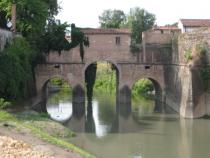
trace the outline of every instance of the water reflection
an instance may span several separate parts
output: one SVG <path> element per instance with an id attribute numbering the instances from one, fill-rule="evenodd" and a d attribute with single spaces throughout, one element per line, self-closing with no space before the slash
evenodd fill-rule
<path id="1" fill-rule="evenodd" d="M 65 116 L 61 122 L 65 121 L 64 125 L 77 133 L 77 137 L 71 138 L 71 142 L 75 143 L 76 145 L 80 146 L 93 153 L 97 156 L 103 158 L 151 158 L 195 158 L 199 157 L 206 158 L 210 157 L 209 147 L 210 145 L 210 123 L 208 119 L 191 120 L 181 119 L 175 114 L 166 114 L 154 113 L 154 102 L 140 100 L 142 101 L 133 101 L 132 105 L 126 104 L 115 104 L 115 98 L 111 96 L 95 97 L 92 102 L 86 103 L 73 103 L 72 105 L 71 97 L 64 97 L 60 96 L 55 99 L 48 99 L 47 109 L 53 119 L 60 121 L 55 116 Z"/>
<path id="2" fill-rule="evenodd" d="M 54 120 L 61 122 L 64 122 L 70 119 L 72 115 L 72 104 L 67 102 L 68 103 L 62 102 L 58 103 L 60 104 L 51 104 L 47 106 L 47 111 L 49 115 L 50 113 L 50 117 Z"/>
<path id="3" fill-rule="evenodd" d="M 57 94 L 52 94 L 54 95 L 51 95 L 47 102 L 46 108 L 48 113 L 52 119 L 63 123 L 64 122 L 70 119 L 72 115 L 73 111 L 72 108 L 72 103 L 71 103 L 69 99 L 69 101 L 64 99 L 64 100 L 56 98 L 57 96 Z"/>
<path id="4" fill-rule="evenodd" d="M 106 136 L 110 133 L 119 133 L 134 132 L 138 132 L 142 130 L 147 128 L 148 124 L 142 121 L 138 121 L 148 114 L 153 112 L 154 108 L 153 102 L 151 102 L 147 105 L 141 99 L 141 102 L 137 101 L 133 101 L 133 111 L 130 104 L 126 103 L 126 104 L 121 103 L 115 106 L 115 96 L 107 96 L 94 98 L 93 101 L 90 101 L 85 104 L 81 102 L 82 103 L 72 102 L 71 97 L 67 97 L 62 93 L 55 93 L 57 94 L 50 95 L 47 102 L 47 111 L 50 115 L 52 119 L 64 123 L 64 125 L 70 128 L 74 131 L 79 132 L 94 133 L 97 138 L 102 138 Z"/>

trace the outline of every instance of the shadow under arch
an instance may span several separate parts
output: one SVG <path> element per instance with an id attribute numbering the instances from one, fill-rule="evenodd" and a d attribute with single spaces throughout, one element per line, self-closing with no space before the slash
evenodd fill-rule
<path id="1" fill-rule="evenodd" d="M 143 79 L 147 79 L 151 81 L 153 85 L 155 91 L 155 95 L 154 98 L 155 104 L 154 111 L 157 112 L 164 112 L 165 110 L 165 101 L 164 94 L 164 90 L 160 83 L 156 80 L 150 77 L 145 77 L 147 76 L 140 78 L 136 81 L 133 83 L 132 88 L 133 88 L 136 82 Z"/>

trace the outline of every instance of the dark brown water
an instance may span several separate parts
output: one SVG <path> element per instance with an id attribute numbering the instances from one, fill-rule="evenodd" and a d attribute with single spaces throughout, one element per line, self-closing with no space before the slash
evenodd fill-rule
<path id="1" fill-rule="evenodd" d="M 132 105 L 120 105 L 116 106 L 115 98 L 112 96 L 103 96 L 94 98 L 91 105 L 73 105 L 70 98 L 67 94 L 55 94 L 48 99 L 47 108 L 48 112 L 54 120 L 59 121 L 77 133 L 77 137 L 69 139 L 70 141 L 79 146 L 94 154 L 100 158 L 210 158 L 210 119 L 198 119 L 194 120 L 186 119 L 180 119 L 177 114 L 162 114 L 153 112 L 154 106 L 154 102 L 140 99 L 132 103 Z"/>

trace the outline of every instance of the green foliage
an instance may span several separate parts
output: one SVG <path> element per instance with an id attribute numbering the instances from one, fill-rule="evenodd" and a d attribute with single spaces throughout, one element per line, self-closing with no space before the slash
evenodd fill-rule
<path id="1" fill-rule="evenodd" d="M 131 40 L 131 51 L 137 53 L 135 52 L 139 52 L 141 48 L 140 49 L 139 45 L 142 41 L 142 32 L 152 28 L 154 25 L 156 19 L 154 14 L 150 13 L 144 9 L 142 9 L 137 7 L 135 8 L 131 8 L 129 13 L 126 17 L 123 11 L 119 10 L 105 10 L 99 18 L 100 24 L 101 24 L 101 28 L 128 28 L 132 29 Z"/>
<path id="2" fill-rule="evenodd" d="M 59 86 L 60 88 L 60 93 L 62 93 L 67 92 L 68 94 L 72 93 L 72 89 L 68 82 L 58 77 L 54 77 L 56 78 L 52 78 L 49 83 L 50 86 Z"/>
<path id="3" fill-rule="evenodd" d="M 58 10 L 57 0 L 29 0 L 31 1 L 25 0 L 4 0 L 0 2 L 0 6 L 1 10 L 3 10 L 7 12 L 7 16 L 11 17 L 11 9 L 13 1 L 16 5 L 17 11 L 17 31 L 21 32 L 24 36 L 39 35 L 43 32 L 45 28 L 46 22 L 48 19 L 52 18 L 52 16 L 57 14 Z"/>
<path id="4" fill-rule="evenodd" d="M 1 68 L 0 75 L 0 95 L 8 99 L 20 99 L 27 95 L 27 82 L 32 79 L 32 65 L 31 67 L 34 57 L 34 53 L 32 49 L 30 47 L 28 43 L 24 38 L 18 37 L 13 40 L 0 56 L 0 70 Z"/>
<path id="5" fill-rule="evenodd" d="M 60 79 L 62 78 L 57 77 L 50 79 L 49 85 L 50 84 L 51 85 L 62 86 L 62 85 L 64 82 L 64 80 Z"/>
<path id="6" fill-rule="evenodd" d="M 112 10 L 108 9 L 110 10 L 104 10 L 104 11 L 100 17 L 99 15 L 99 23 L 101 24 L 101 28 L 120 28 L 121 23 L 126 19 L 126 17 L 123 11 L 121 10 Z"/>
<path id="7" fill-rule="evenodd" d="M 71 25 L 69 25 L 66 23 L 61 24 L 60 22 L 58 23 L 54 21 L 51 21 L 51 22 L 48 26 L 45 33 L 44 33 L 40 39 L 39 43 L 39 47 L 42 53 L 43 52 L 44 52 L 48 54 L 51 51 L 57 51 L 60 55 L 62 50 L 69 50 L 79 45 L 80 47 L 80 54 L 82 62 L 84 58 L 84 46 L 89 46 L 89 41 L 82 31 L 73 24 L 71 26 L 71 38 L 72 40 L 70 44 L 65 37 L 66 32 L 68 31 L 67 28 Z"/>
<path id="8" fill-rule="evenodd" d="M 203 67 L 200 72 L 201 73 L 202 81 L 203 79 L 204 88 L 205 92 L 208 88 L 208 86 L 210 78 L 210 67 Z"/>
<path id="9" fill-rule="evenodd" d="M 4 109 L 9 107 L 10 105 L 11 107 L 11 102 L 6 101 L 4 98 L 0 98 L 0 109 Z"/>
<path id="10" fill-rule="evenodd" d="M 95 156 L 80 148 L 76 146 L 68 141 L 68 142 L 62 139 L 62 136 L 58 135 L 54 135 L 47 131 L 47 129 L 49 128 L 42 128 L 39 123 L 43 122 L 44 125 L 46 126 L 46 124 L 52 124 L 52 125 L 49 130 L 53 130 L 53 127 L 57 126 L 56 123 L 50 120 L 43 117 L 40 118 L 40 115 L 26 116 L 21 115 L 20 117 L 17 117 L 7 112 L 3 111 L 0 110 L 0 122 L 2 121 L 6 121 L 10 124 L 15 124 L 18 128 L 19 130 L 23 129 L 25 132 L 25 129 L 30 130 L 30 133 L 35 134 L 33 135 L 37 136 L 43 140 L 48 142 L 74 151 L 78 153 L 84 157 L 91 158 L 95 158 Z M 64 129 L 65 131 L 64 132 L 68 131 L 70 136 L 75 135 L 68 129 Z M 29 121 L 28 119 L 29 117 Z"/>
<path id="11" fill-rule="evenodd" d="M 60 24 L 60 23 L 61 22 L 57 23 L 54 21 L 52 21 L 48 26 L 45 33 L 44 33 L 40 39 L 39 43 L 39 47 L 41 51 L 47 53 L 47 54 L 51 51 L 56 51 L 60 54 L 62 50 L 66 50 L 70 49 L 70 46 L 68 42 L 65 38 L 66 31 L 69 26 L 67 23 Z"/>
<path id="12" fill-rule="evenodd" d="M 141 43 L 142 39 L 142 35 L 141 37 L 142 32 L 152 28 L 154 25 L 156 19 L 154 14 L 150 13 L 144 9 L 143 9 L 136 7 L 137 8 L 132 8 L 131 7 L 130 12 L 127 17 L 126 21 L 123 26 L 124 27 L 130 28 L 132 29 L 131 42 L 134 43 Z"/>
<path id="13" fill-rule="evenodd" d="M 206 42 L 201 42 L 196 45 L 196 50 L 199 54 L 200 57 L 205 55 L 208 50 L 208 46 Z"/>
<path id="14" fill-rule="evenodd" d="M 116 74 L 115 70 L 112 69 L 112 65 L 108 63 L 104 62 L 100 63 L 97 63 L 97 70 L 96 79 L 94 87 L 94 92 L 96 93 L 100 92 L 98 93 L 109 93 L 109 94 L 117 92 L 116 91 Z"/>
<path id="15" fill-rule="evenodd" d="M 192 52 L 191 50 L 187 50 L 185 51 L 184 52 L 184 57 L 186 61 L 187 62 L 188 62 L 193 59 Z"/>
<path id="16" fill-rule="evenodd" d="M 154 90 L 153 83 L 148 79 L 142 79 L 138 81 L 134 84 L 134 85 L 132 89 L 132 97 L 133 97 L 135 98 L 141 96 L 139 95 L 143 96 L 148 95 L 146 94 L 150 91 L 153 91 Z"/>

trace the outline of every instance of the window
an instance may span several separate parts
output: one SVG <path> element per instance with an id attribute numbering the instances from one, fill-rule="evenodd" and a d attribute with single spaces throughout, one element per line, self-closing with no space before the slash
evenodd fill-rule
<path id="1" fill-rule="evenodd" d="M 150 67 L 151 66 L 147 65 L 146 64 L 145 69 L 150 69 Z"/>
<path id="2" fill-rule="evenodd" d="M 55 64 L 54 67 L 54 68 L 58 68 L 56 69 L 60 68 L 60 65 L 59 64 Z"/>
<path id="3" fill-rule="evenodd" d="M 118 35 L 116 38 L 116 45 L 120 45 L 120 37 Z"/>

